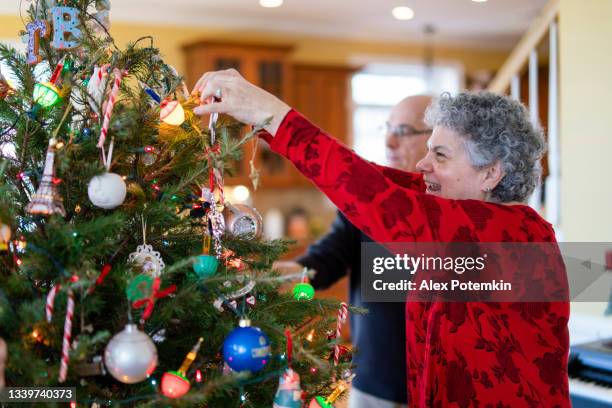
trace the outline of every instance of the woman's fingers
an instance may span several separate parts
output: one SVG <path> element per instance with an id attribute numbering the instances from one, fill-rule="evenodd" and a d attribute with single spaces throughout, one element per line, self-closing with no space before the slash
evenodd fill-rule
<path id="1" fill-rule="evenodd" d="M 280 123 L 290 108 L 283 102 L 271 94 L 247 81 L 234 69 L 205 73 L 197 82 L 192 93 L 199 93 L 201 105 L 194 109 L 194 113 L 201 115 L 211 113 L 223 113 L 228 114 L 244 124 L 257 125 L 263 123 L 269 116 L 275 119 L 265 129 L 274 134 Z M 220 94 L 220 98 L 214 99 Z"/>
<path id="2" fill-rule="evenodd" d="M 192 90 L 192 94 L 200 93 L 200 98 L 203 104 L 207 98 L 214 96 L 218 89 L 220 89 L 223 84 L 228 85 L 236 85 L 242 77 L 236 70 L 232 69 L 210 72 L 208 72 L 202 75 Z"/>
<path id="3" fill-rule="evenodd" d="M 203 86 L 206 80 L 206 78 L 209 73 L 207 72 L 208 73 L 204 73 L 198 80 L 194 86 L 191 93 L 195 95 L 196 94 L 200 93 Z"/>
<path id="4" fill-rule="evenodd" d="M 222 101 L 220 102 L 211 103 L 200 105 L 194 108 L 193 111 L 196 115 L 203 115 L 213 113 L 227 113 L 227 104 Z"/>

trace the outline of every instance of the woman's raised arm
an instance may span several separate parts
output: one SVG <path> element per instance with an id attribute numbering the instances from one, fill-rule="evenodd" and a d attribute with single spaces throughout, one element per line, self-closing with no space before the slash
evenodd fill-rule
<path id="1" fill-rule="evenodd" d="M 234 69 L 203 74 L 193 91 L 199 92 L 204 104 L 194 110 L 198 114 L 218 112 L 228 114 L 247 124 L 256 125 L 273 117 L 266 129 L 273 137 L 267 137 L 273 150 L 289 159 L 303 174 L 314 182 L 336 205 L 356 227 L 378 242 L 411 242 L 492 241 L 492 236 L 480 225 L 483 215 L 492 214 L 498 205 L 471 200 L 450 200 L 423 193 L 424 188 L 421 176 L 410 175 L 403 180 L 397 173 L 391 174 L 383 168 L 367 161 L 317 127 L 276 97 L 248 82 Z M 508 220 L 514 216 L 519 220 L 525 216 L 507 207 L 504 211 L 504 218 Z M 211 103 L 214 96 L 220 94 L 222 100 Z"/>

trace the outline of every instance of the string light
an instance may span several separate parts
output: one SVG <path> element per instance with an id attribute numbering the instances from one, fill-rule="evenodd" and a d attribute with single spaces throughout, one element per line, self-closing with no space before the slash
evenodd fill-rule
<path id="1" fill-rule="evenodd" d="M 235 258 L 228 261 L 228 265 L 232 267 L 233 268 L 240 270 L 243 268 L 243 264 L 242 260 L 238 258 Z"/>
<path id="2" fill-rule="evenodd" d="M 199 370 L 196 370 L 196 373 L 195 378 L 197 383 L 201 383 L 202 381 L 202 375 L 201 370 L 197 369 Z"/>
<path id="3" fill-rule="evenodd" d="M 22 251 L 26 249 L 27 243 L 24 237 L 22 236 L 21 236 L 18 241 L 15 241 L 15 245 L 17 249 L 18 250 Z"/>
<path id="4" fill-rule="evenodd" d="M 199 338 L 198 342 L 186 356 L 180 368 L 176 371 L 169 371 L 163 374 L 161 386 L 162 392 L 166 397 L 173 398 L 180 398 L 188 392 L 190 388 L 190 383 L 186 376 L 188 370 L 195 359 L 203 341 L 203 338 Z"/>
<path id="5" fill-rule="evenodd" d="M 306 337 L 306 339 L 308 342 L 312 342 L 314 338 L 315 332 L 314 328 L 313 330 L 312 328 Z"/>
<path id="6" fill-rule="evenodd" d="M 182 124 L 185 120 L 185 113 L 183 108 L 178 101 L 162 101 L 161 106 L 160 119 L 166 123 L 170 125 L 178 126 Z"/>
<path id="7" fill-rule="evenodd" d="M 60 99 L 60 91 L 53 83 L 49 82 L 35 84 L 34 89 L 34 102 L 44 107 L 50 107 L 56 104 Z"/>
<path id="8" fill-rule="evenodd" d="M 36 329 L 34 329 L 31 334 L 32 338 L 37 341 L 39 341 L 41 337 L 39 331 Z"/>

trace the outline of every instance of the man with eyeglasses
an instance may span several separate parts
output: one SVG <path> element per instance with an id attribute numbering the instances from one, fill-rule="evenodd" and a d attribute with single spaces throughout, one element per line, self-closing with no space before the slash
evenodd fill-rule
<path id="1" fill-rule="evenodd" d="M 328 233 L 308 248 L 307 253 L 293 262 L 277 262 L 274 267 L 282 273 L 295 273 L 306 267 L 317 272 L 311 283 L 317 289 L 327 288 L 348 273 L 350 289 L 350 304 L 368 309 L 367 315 L 350 315 L 350 321 L 353 345 L 356 350 L 352 360 L 357 366 L 349 398 L 349 408 L 398 408 L 407 406 L 407 391 L 405 338 L 405 303 L 365 302 L 361 300 L 361 286 L 360 255 L 362 242 L 372 242 L 366 235 L 356 228 L 339 212 Z M 397 169 L 412 172 L 416 171 L 416 164 L 427 152 L 426 142 L 432 132 L 424 123 L 425 110 L 432 100 L 429 96 L 420 95 L 405 98 L 392 109 L 387 123 L 385 140 L 388 165 Z"/>

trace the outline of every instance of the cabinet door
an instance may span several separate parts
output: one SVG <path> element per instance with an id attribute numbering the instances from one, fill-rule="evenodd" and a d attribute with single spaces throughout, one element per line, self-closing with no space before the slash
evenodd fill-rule
<path id="1" fill-rule="evenodd" d="M 350 82 L 355 69 L 346 67 L 330 66 L 294 65 L 294 94 L 295 108 L 307 117 L 319 127 L 344 143 L 350 146 L 351 142 L 351 117 L 352 107 Z M 300 183 L 304 178 L 300 175 Z"/>
<path id="2" fill-rule="evenodd" d="M 327 66 L 295 65 L 294 70 L 295 85 L 294 90 L 295 107 L 321 128 L 346 144 L 350 143 L 350 126 L 351 108 L 350 80 L 355 70 L 347 67 Z"/>

